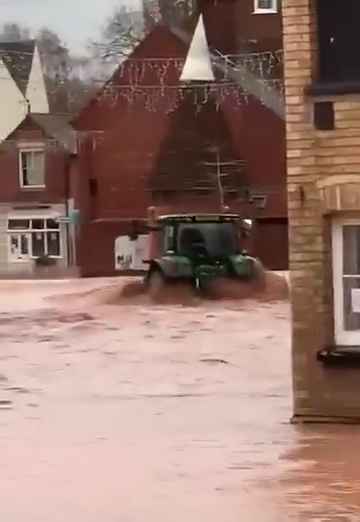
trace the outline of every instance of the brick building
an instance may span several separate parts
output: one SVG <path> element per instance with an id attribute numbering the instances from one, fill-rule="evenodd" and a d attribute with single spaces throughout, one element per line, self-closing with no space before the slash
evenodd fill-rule
<path id="1" fill-rule="evenodd" d="M 75 153 L 76 145 L 75 136 L 66 116 L 49 114 L 48 96 L 43 69 L 36 41 L 0 42 L 0 156 L 1 185 L 0 190 L 0 277 L 32 277 L 35 272 L 40 275 L 40 262 L 53 264 L 45 269 L 54 276 L 61 272 L 71 263 L 75 263 L 74 240 L 74 227 L 59 223 L 58 218 L 65 217 L 72 209 L 71 205 L 69 176 L 71 156 Z"/>
<path id="2" fill-rule="evenodd" d="M 360 12 L 359 0 L 284 0 L 283 5 L 287 126 L 288 194 L 290 237 L 290 256 L 293 322 L 293 358 L 295 419 L 307 421 L 318 420 L 360 420 L 360 404 L 358 371 L 356 367 L 360 354 L 360 308 L 359 304 L 360 274 L 359 254 L 360 250 L 360 156 L 358 150 L 360 143 L 360 60 L 356 51 L 360 36 L 357 16 Z"/>
<path id="3" fill-rule="evenodd" d="M 80 114 L 74 123 L 79 133 L 79 155 L 72 167 L 76 208 L 81 208 L 82 222 L 79 240 L 78 259 L 83 275 L 106 275 L 114 272 L 114 246 L 116 237 L 134 232 L 144 232 L 148 206 L 165 206 L 175 211 L 217 211 L 221 209 L 216 171 L 217 163 L 221 163 L 225 206 L 255 220 L 254 252 L 269 268 L 283 269 L 287 267 L 287 219 L 285 173 L 285 130 L 283 120 L 255 96 L 240 94 L 243 103 L 237 104 L 240 88 L 236 87 L 221 100 L 218 94 L 209 96 L 202 86 L 178 97 L 172 110 L 167 110 L 180 86 L 181 67 L 188 53 L 191 36 L 182 28 L 158 25 L 140 44 L 98 95 Z M 210 0 L 198 2 L 204 18 L 208 42 L 211 50 L 221 56 L 247 53 L 251 62 L 252 53 L 263 52 L 270 60 L 281 47 L 281 18 L 276 0 L 265 5 L 257 0 L 225 2 Z M 131 99 L 135 90 L 141 95 Z M 153 97 L 147 95 L 153 89 Z M 199 103 L 193 103 L 197 95 Z"/>
<path id="4" fill-rule="evenodd" d="M 36 269 L 36 260 L 47 257 L 52 260 L 52 275 L 63 273 L 70 263 L 74 263 L 74 252 L 70 249 L 74 243 L 72 237 L 74 233 L 73 227 L 59 222 L 58 218 L 68 216 L 72 209 L 69 188 L 70 158 L 75 153 L 76 139 L 66 116 L 47 114 L 28 114 L 23 121 L 0 145 L 0 165 L 1 179 L 0 202 L 0 273 L 2 277 L 14 277 L 33 276 Z"/>

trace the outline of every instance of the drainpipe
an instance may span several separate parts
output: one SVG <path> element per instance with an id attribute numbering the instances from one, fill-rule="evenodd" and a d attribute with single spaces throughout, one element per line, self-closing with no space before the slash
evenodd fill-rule
<path id="1" fill-rule="evenodd" d="M 69 215 L 69 207 L 70 185 L 70 168 L 71 156 L 68 155 L 66 158 L 65 167 L 65 211 L 67 218 Z M 72 251 L 70 244 L 70 229 L 69 231 L 70 224 L 66 223 L 65 225 L 66 229 L 66 242 L 67 258 L 67 262 L 68 266 L 72 266 L 73 262 L 73 258 Z"/>

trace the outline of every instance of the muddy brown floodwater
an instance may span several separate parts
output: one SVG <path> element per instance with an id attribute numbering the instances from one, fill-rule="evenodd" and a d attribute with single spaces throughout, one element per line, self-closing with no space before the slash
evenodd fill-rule
<path id="1" fill-rule="evenodd" d="M 0 485 L 0 520 L 6 522 L 203 522 L 360 521 L 360 476 L 359 427 L 295 427 L 288 423 L 291 414 L 290 341 L 289 307 L 287 302 L 274 303 L 241 301 L 204 302 L 191 306 L 152 306 L 144 301 L 108 305 L 107 297 L 117 292 L 119 282 L 115 280 L 71 281 L 0 282 L 0 438 L 1 460 Z"/>

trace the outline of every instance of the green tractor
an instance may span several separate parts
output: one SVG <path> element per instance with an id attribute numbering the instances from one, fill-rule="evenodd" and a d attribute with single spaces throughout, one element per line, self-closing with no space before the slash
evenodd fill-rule
<path id="1" fill-rule="evenodd" d="M 248 255 L 242 246 L 249 232 L 245 220 L 235 214 L 185 214 L 183 215 L 166 215 L 157 217 L 150 227 L 150 259 L 146 262 L 149 266 L 145 279 L 145 283 L 151 297 L 158 298 L 166 286 L 175 284 L 179 282 L 191 284 L 196 290 L 205 292 L 211 288 L 213 282 L 220 279 L 228 279 L 261 282 L 264 272 L 260 261 Z"/>

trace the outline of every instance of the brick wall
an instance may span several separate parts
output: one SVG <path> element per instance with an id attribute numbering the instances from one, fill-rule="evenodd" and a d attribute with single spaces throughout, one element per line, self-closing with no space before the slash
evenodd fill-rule
<path id="1" fill-rule="evenodd" d="M 247 48 L 256 51 L 279 49 L 281 48 L 281 16 L 280 12 L 275 14 L 254 14 L 254 0 L 227 0 L 223 1 L 215 0 L 199 0 L 198 4 L 204 16 L 208 39 L 210 46 L 219 50 L 224 53 L 234 53 Z"/>
<path id="2" fill-rule="evenodd" d="M 170 114 L 160 108 L 154 111 L 144 110 L 143 102 L 130 103 L 122 96 L 115 96 L 113 100 L 105 96 L 93 100 L 80 114 L 75 124 L 80 133 L 79 157 L 73 163 L 71 175 L 71 192 L 74 196 L 76 208 L 81 208 L 82 222 L 121 220 L 141 219 L 147 217 L 147 207 L 154 204 L 160 206 L 171 203 L 172 211 L 219 211 L 219 196 L 217 187 L 206 196 L 179 189 L 170 191 L 151 190 L 151 181 L 160 171 L 159 165 L 163 152 L 170 153 L 166 142 L 172 134 L 178 117 L 182 126 L 191 130 L 198 124 L 200 130 L 199 134 L 203 139 L 206 129 L 219 131 L 219 113 L 223 114 L 227 134 L 218 136 L 219 140 L 232 145 L 232 158 L 244 160 L 246 166 L 244 178 L 240 180 L 244 187 L 249 187 L 253 193 L 267 195 L 266 208 L 256 210 L 254 206 L 244 205 L 242 197 L 227 196 L 226 203 L 234 210 L 257 219 L 275 218 L 281 220 L 276 229 L 276 238 L 287 234 L 287 223 L 282 221 L 286 216 L 285 151 L 285 135 L 284 122 L 270 111 L 253 99 L 239 108 L 233 98 L 226 101 L 220 111 L 215 110 L 198 114 L 193 103 Z M 102 225 L 82 229 L 81 252 L 80 258 L 84 273 L 107 273 L 114 268 L 113 241 L 113 229 Z M 187 50 L 182 41 L 163 27 L 159 26 L 136 49 L 133 58 L 185 58 Z M 263 225 L 267 232 L 261 246 L 271 243 L 266 252 L 265 264 L 271 268 L 287 267 L 286 239 L 282 244 L 281 250 L 283 258 L 272 260 L 273 242 L 271 235 L 274 227 Z M 189 163 L 185 162 L 181 147 L 177 147 L 172 162 L 183 166 L 176 181 L 181 185 L 190 170 Z M 103 245 L 96 255 L 99 259 L 93 259 L 87 253 L 97 239 L 97 233 Z M 141 81 L 149 85 L 158 80 L 151 71 L 146 71 Z M 166 82 L 177 84 L 179 71 L 169 69 Z M 118 70 L 114 76 L 114 83 L 126 82 Z M 175 169 L 162 169 L 173 177 Z M 263 16 L 254 15 L 259 25 Z M 93 191 L 88 190 L 90 181 L 95 186 Z M 130 74 L 125 65 L 122 71 L 125 75 Z M 105 242 L 103 234 L 109 234 Z"/>
<path id="3" fill-rule="evenodd" d="M 64 201 L 66 197 L 66 183 L 67 161 L 68 155 L 61 146 L 50 140 L 39 130 L 19 130 L 14 133 L 10 139 L 4 141 L 0 147 L 0 167 L 1 179 L 0 202 L 31 202 L 36 201 L 39 203 L 55 203 Z M 27 144 L 29 143 L 40 143 L 44 146 L 45 156 L 45 180 L 46 188 L 41 190 L 29 188 L 22 188 L 20 184 L 19 161 L 19 152 L 20 144 Z"/>
<path id="4" fill-rule="evenodd" d="M 358 370 L 327 370 L 316 359 L 317 350 L 334 345 L 334 340 L 330 225 L 332 218 L 330 204 L 323 200 L 325 191 L 319 188 L 323 182 L 340 187 L 343 195 L 347 192 L 344 176 L 360 174 L 360 101 L 351 95 L 327 97 L 324 101 L 333 101 L 335 113 L 335 131 L 316 131 L 313 122 L 313 110 L 315 99 L 305 94 L 306 89 L 316 79 L 317 67 L 317 40 L 315 4 L 312 0 L 284 0 L 283 9 L 287 118 L 288 197 L 293 326 L 292 330 L 294 401 L 295 416 L 305 419 L 309 417 L 360 417 L 360 396 L 355 392 L 359 389 Z M 350 199 L 345 196 L 337 211 L 349 211 Z"/>

